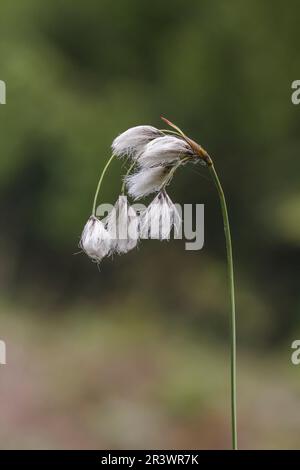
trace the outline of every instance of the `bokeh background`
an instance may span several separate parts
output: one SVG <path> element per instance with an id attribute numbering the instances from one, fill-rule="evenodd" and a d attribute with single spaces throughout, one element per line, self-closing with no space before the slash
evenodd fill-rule
<path id="1" fill-rule="evenodd" d="M 84 1 L 44 2 L 36 0 L 2 1 L 0 20 L 0 79 L 7 83 L 7 104 L 1 107 L 0 206 L 1 210 L 0 263 L 0 337 L 7 344 L 7 365 L 0 367 L 0 446 L 4 449 L 46 449 L 228 448 L 230 444 L 229 359 L 228 299 L 223 230 L 216 191 L 204 167 L 185 167 L 175 178 L 168 192 L 176 203 L 205 203 L 205 248 L 199 252 L 185 251 L 183 241 L 159 242 L 149 240 L 128 255 L 103 261 L 99 268 L 82 254 L 77 254 L 80 232 L 88 217 L 98 176 L 109 154 L 111 142 L 118 133 L 139 123 L 161 126 L 159 114 L 167 115 L 213 155 L 227 194 L 232 226 L 236 276 L 238 332 L 238 399 L 240 448 L 300 448 L 300 368 L 291 364 L 291 341 L 300 337 L 300 303 L 299 280 L 300 242 L 299 134 L 300 108 L 291 104 L 291 82 L 300 78 L 299 29 L 300 3 L 296 0 L 195 1 L 169 0 Z M 121 162 L 113 163 L 103 187 L 100 200 L 114 203 L 120 190 L 120 177 L 124 172 Z"/>

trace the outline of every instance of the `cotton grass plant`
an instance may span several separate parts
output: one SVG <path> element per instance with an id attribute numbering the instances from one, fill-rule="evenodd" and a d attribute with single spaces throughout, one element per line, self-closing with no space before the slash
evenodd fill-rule
<path id="1" fill-rule="evenodd" d="M 230 374 L 231 390 L 231 414 L 232 448 L 237 449 L 236 373 L 236 332 L 234 279 L 231 237 L 227 207 L 223 190 L 212 159 L 203 147 L 184 134 L 182 130 L 167 119 L 161 118 L 171 129 L 160 129 L 147 125 L 137 126 L 129 129 L 118 136 L 112 143 L 112 153 L 101 174 L 96 190 L 93 204 L 92 213 L 87 222 L 81 235 L 80 246 L 85 253 L 94 261 L 99 263 L 102 259 L 115 253 L 123 254 L 135 248 L 140 240 L 149 238 L 161 240 L 169 240 L 172 231 L 178 232 L 181 225 L 181 216 L 167 193 L 167 187 L 171 182 L 177 169 L 189 163 L 199 163 L 205 166 L 210 174 L 218 192 L 223 220 L 226 245 L 230 307 L 231 353 L 231 370 Z M 120 195 L 113 208 L 108 215 L 100 220 L 96 214 L 98 196 L 103 179 L 110 164 L 115 158 L 128 159 L 130 163 L 127 173 L 124 177 Z M 126 193 L 135 201 L 154 193 L 156 196 L 146 209 L 141 212 L 137 211 L 128 201 Z"/>

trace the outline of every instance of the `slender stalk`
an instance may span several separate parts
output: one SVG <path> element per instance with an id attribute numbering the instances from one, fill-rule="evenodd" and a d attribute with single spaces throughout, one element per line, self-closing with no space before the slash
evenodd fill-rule
<path id="1" fill-rule="evenodd" d="M 187 162 L 190 158 L 191 157 L 185 157 L 179 161 L 175 166 L 173 166 L 167 175 L 161 187 L 161 189 L 163 189 L 169 184 L 172 179 L 175 172 L 180 166 Z"/>
<path id="2" fill-rule="evenodd" d="M 231 313 L 230 318 L 231 340 L 231 416 L 232 438 L 232 448 L 236 451 L 238 447 L 237 438 L 237 416 L 236 393 L 236 330 L 235 307 L 235 299 L 234 278 L 233 263 L 232 246 L 228 212 L 224 192 L 217 174 L 213 164 L 210 164 L 209 169 L 217 189 L 220 201 L 223 219 L 226 244 L 228 276 L 230 296 Z"/>
<path id="3" fill-rule="evenodd" d="M 123 176 L 123 181 L 121 189 L 121 194 L 123 195 L 125 194 L 126 178 L 130 173 L 136 164 L 135 160 L 129 167 L 124 177 Z"/>
<path id="4" fill-rule="evenodd" d="M 182 136 L 183 135 L 178 132 L 167 129 L 158 129 L 162 132 L 166 134 L 171 134 L 182 137 Z"/>
<path id="5" fill-rule="evenodd" d="M 115 156 L 115 154 L 112 154 L 110 158 L 108 160 L 103 170 L 99 179 L 95 194 L 94 198 L 92 211 L 92 215 L 96 216 L 96 207 L 98 195 L 100 190 L 103 179 L 108 168 Z"/>

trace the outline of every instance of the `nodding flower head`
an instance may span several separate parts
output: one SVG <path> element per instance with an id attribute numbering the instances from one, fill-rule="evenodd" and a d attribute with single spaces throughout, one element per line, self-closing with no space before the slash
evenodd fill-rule
<path id="1" fill-rule="evenodd" d="M 127 187 L 129 195 L 136 199 L 140 199 L 140 198 L 155 192 L 159 191 L 165 182 L 170 171 L 170 168 L 161 166 L 156 167 L 141 169 L 135 173 L 125 177 L 125 180 Z"/>
<path id="2" fill-rule="evenodd" d="M 178 162 L 181 158 L 189 156 L 189 157 L 193 157 L 194 153 L 190 145 L 186 141 L 181 138 L 166 135 L 164 136 L 158 137 L 150 142 L 145 146 L 141 152 L 138 157 L 138 162 L 140 166 L 145 167 L 150 167 L 158 165 L 163 165 Z"/>
<path id="3" fill-rule="evenodd" d="M 163 135 L 161 131 L 152 126 L 146 125 L 141 125 L 134 127 L 130 128 L 115 138 L 112 144 L 112 150 L 114 154 L 120 157 L 127 155 L 133 158 L 137 158 L 139 154 L 148 143 L 152 140 Z"/>
<path id="4" fill-rule="evenodd" d="M 139 218 L 134 208 L 129 205 L 126 196 L 120 195 L 112 210 L 107 216 L 105 225 L 111 237 L 113 251 L 119 254 L 126 253 L 136 247 L 139 237 Z"/>
<path id="5" fill-rule="evenodd" d="M 87 255 L 95 261 L 100 262 L 104 257 L 110 253 L 111 249 L 111 238 L 108 232 L 105 228 L 103 224 L 99 219 L 92 215 L 88 220 L 86 224 L 82 233 L 79 245 Z"/>
<path id="6" fill-rule="evenodd" d="M 163 240 L 169 240 L 172 228 L 174 227 L 175 233 L 179 232 L 182 222 L 181 217 L 175 205 L 171 200 L 165 190 L 162 190 L 155 198 L 142 215 L 141 220 L 141 238 L 149 238 Z"/>
<path id="7" fill-rule="evenodd" d="M 176 207 L 167 194 L 165 189 L 172 179 L 178 167 L 190 162 L 201 162 L 207 165 L 211 163 L 208 154 L 196 143 L 189 138 L 176 126 L 164 118 L 163 119 L 173 130 L 160 130 L 152 126 L 144 125 L 133 127 L 120 134 L 112 143 L 113 154 L 106 164 L 100 177 L 97 187 L 93 205 L 93 214 L 88 221 L 81 236 L 80 246 L 93 260 L 100 261 L 105 256 L 115 253 L 125 253 L 134 248 L 140 238 L 156 238 L 162 240 L 169 239 L 171 231 L 174 227 L 176 233 L 181 227 L 181 218 Z M 98 194 L 105 174 L 111 162 L 115 156 L 121 157 L 126 155 L 131 157 L 133 161 L 128 170 L 121 189 L 122 193 L 111 212 L 101 221 L 95 216 Z M 133 207 L 129 205 L 125 193 L 125 187 L 130 197 L 139 199 L 153 193 L 158 193 L 152 203 L 141 213 L 137 214 Z"/>

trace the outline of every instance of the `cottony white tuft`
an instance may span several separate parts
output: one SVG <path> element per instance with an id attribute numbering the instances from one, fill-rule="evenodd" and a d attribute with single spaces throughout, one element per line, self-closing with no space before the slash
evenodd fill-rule
<path id="1" fill-rule="evenodd" d="M 111 238 L 108 232 L 105 228 L 102 222 L 94 216 L 91 216 L 88 220 L 86 224 L 82 233 L 79 246 L 82 248 L 85 253 L 95 261 L 100 262 L 102 258 L 109 254 L 111 249 Z"/>
<path id="2" fill-rule="evenodd" d="M 171 200 L 165 190 L 158 194 L 142 215 L 141 220 L 140 238 L 149 238 L 163 240 L 169 240 L 172 227 L 178 233 L 182 222 L 181 218 L 176 207 Z"/>
<path id="3" fill-rule="evenodd" d="M 193 152 L 191 148 L 188 143 L 184 140 L 173 136 L 163 136 L 155 139 L 148 143 L 138 157 L 138 163 L 143 167 L 149 167 L 162 164 L 166 164 L 173 163 L 180 160 L 183 156 L 193 156 Z"/>
<path id="4" fill-rule="evenodd" d="M 157 137 L 162 136 L 162 132 L 152 126 L 145 125 L 141 125 L 129 129 L 121 134 L 113 141 L 112 146 L 112 150 L 114 154 L 120 157 L 127 155 L 131 156 L 133 158 L 137 158 L 140 152 L 143 150 L 144 146 Z"/>
<path id="5" fill-rule="evenodd" d="M 139 218 L 134 209 L 128 205 L 127 197 L 123 195 L 118 197 L 118 199 L 113 209 L 108 215 L 106 219 L 106 226 L 112 240 L 112 249 L 118 253 L 126 253 L 136 247 L 139 236 L 138 227 L 139 229 Z"/>
<path id="6" fill-rule="evenodd" d="M 149 194 L 160 190 L 163 184 L 166 180 L 167 176 L 171 169 L 164 167 L 160 166 L 158 167 L 141 169 L 135 173 L 125 177 L 125 179 L 129 194 L 136 199 L 138 199 Z"/>

